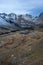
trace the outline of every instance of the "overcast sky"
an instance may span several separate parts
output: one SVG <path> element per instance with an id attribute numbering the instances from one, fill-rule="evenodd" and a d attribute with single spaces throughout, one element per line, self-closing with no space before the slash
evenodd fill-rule
<path id="1" fill-rule="evenodd" d="M 20 14 L 24 14 L 29 13 L 27 14 L 37 15 L 41 12 L 43 12 L 43 0 L 0 0 L 0 14 L 1 12 L 4 13 L 2 12 L 9 13 L 13 13 Z"/>

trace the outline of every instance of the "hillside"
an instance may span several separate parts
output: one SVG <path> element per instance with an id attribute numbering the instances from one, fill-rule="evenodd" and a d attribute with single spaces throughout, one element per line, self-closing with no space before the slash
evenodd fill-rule
<path id="1" fill-rule="evenodd" d="M 21 31 L 16 32 L 10 33 L 8 35 L 4 35 L 0 36 L 0 65 L 43 65 L 43 32 L 37 31 L 32 31 L 31 33 L 25 34 L 21 34 Z"/>

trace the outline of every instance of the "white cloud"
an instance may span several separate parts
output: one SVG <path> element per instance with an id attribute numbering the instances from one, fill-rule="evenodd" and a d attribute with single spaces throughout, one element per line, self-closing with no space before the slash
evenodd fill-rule
<path id="1" fill-rule="evenodd" d="M 0 0 L 0 12 L 14 12 L 19 14 L 20 13 L 31 13 L 31 11 L 34 11 L 32 10 L 38 8 L 43 7 L 43 0 Z"/>

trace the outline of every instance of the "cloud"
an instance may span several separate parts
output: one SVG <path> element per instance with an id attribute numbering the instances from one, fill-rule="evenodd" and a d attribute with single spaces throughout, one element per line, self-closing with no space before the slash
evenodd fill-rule
<path id="1" fill-rule="evenodd" d="M 38 14 L 39 12 L 43 11 L 43 0 L 0 0 L 0 12 L 6 12 L 6 13 L 14 12 L 14 13 L 20 14 L 21 13 L 21 14 L 30 13 L 30 14 L 33 14 L 33 11 L 35 13 L 36 12 Z M 40 9 L 38 10 L 38 9 Z M 35 15 L 36 15 L 36 14 Z"/>

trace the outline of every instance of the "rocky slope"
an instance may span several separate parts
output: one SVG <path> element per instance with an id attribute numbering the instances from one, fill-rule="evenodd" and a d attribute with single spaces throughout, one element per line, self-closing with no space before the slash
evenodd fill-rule
<path id="1" fill-rule="evenodd" d="M 0 38 L 0 65 L 37 65 L 35 64 L 39 65 L 43 65 L 43 32 L 35 31 L 25 35 L 26 34 L 21 34 L 20 31 L 19 32 L 8 34 L 10 35 L 2 36 Z"/>

